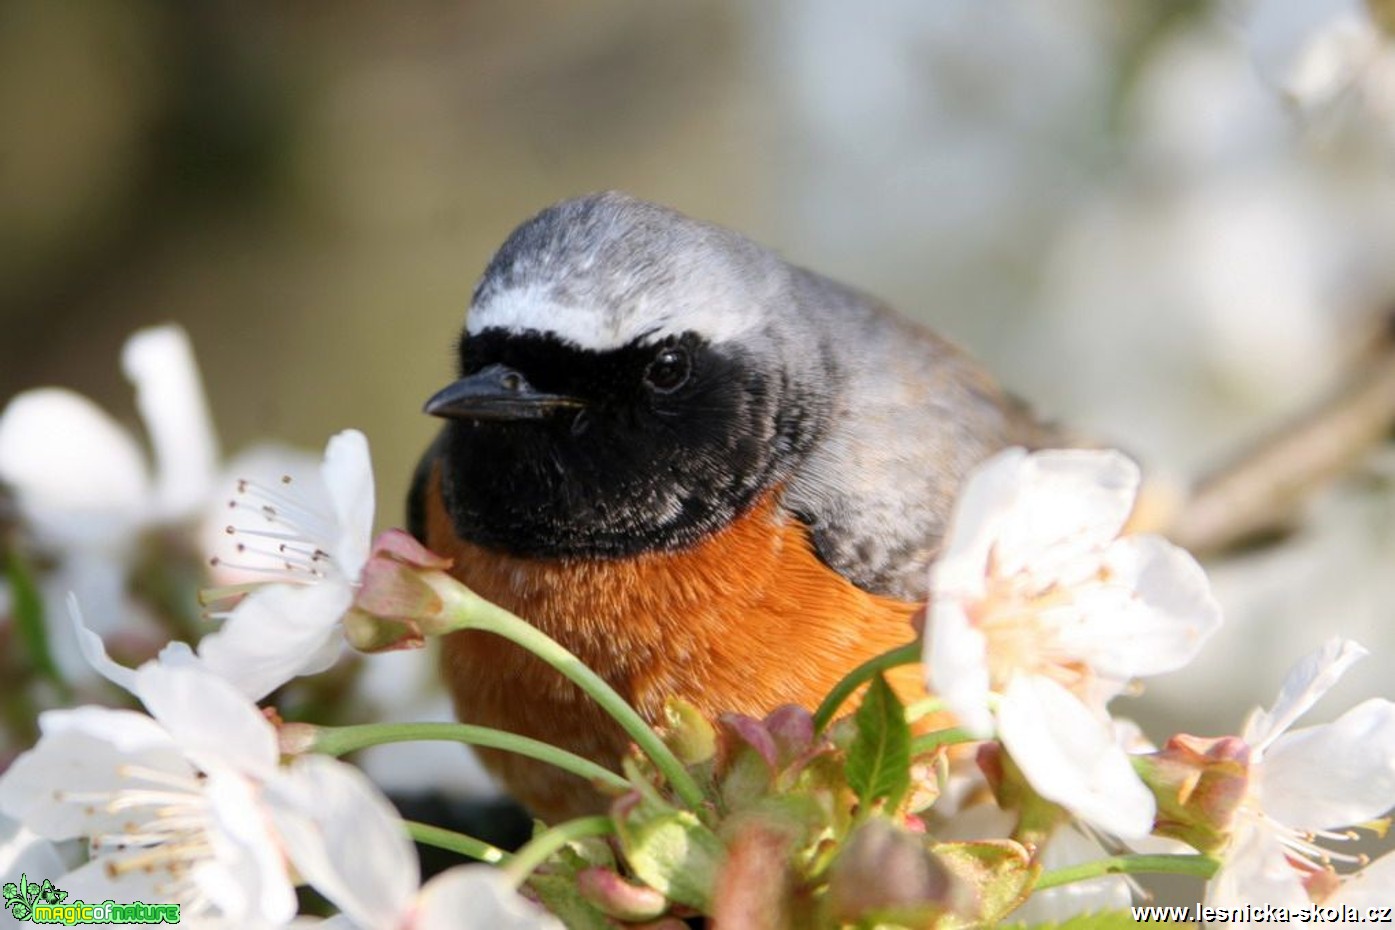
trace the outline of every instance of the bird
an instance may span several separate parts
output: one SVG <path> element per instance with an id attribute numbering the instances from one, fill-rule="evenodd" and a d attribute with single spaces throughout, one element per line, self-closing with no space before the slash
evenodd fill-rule
<path id="1" fill-rule="evenodd" d="M 1057 434 L 958 347 L 872 297 L 794 264 L 736 232 L 621 193 L 604 191 L 553 204 L 519 225 L 493 255 L 474 290 L 458 345 L 459 378 L 431 397 L 424 411 L 446 421 L 420 461 L 408 497 L 408 528 L 428 548 L 453 560 L 452 575 L 486 599 L 509 609 L 572 651 L 654 724 L 670 698 L 681 698 L 712 719 L 725 712 L 761 716 L 784 704 L 813 708 L 841 677 L 866 659 L 915 639 L 910 620 L 927 596 L 928 568 L 942 542 L 959 484 L 973 467 L 1003 447 L 1051 445 Z M 579 688 L 524 650 L 487 632 L 458 631 L 443 638 L 441 671 L 461 721 L 521 733 L 615 768 L 629 739 Z M 583 780 L 522 756 L 481 749 L 484 764 L 531 814 L 549 822 L 601 811 L 608 800 Z M 923 688 L 919 671 L 907 667 L 892 683 L 905 696 Z"/>

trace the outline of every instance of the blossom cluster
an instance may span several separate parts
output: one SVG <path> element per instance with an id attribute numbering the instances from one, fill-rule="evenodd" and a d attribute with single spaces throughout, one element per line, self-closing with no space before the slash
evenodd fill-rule
<path id="1" fill-rule="evenodd" d="M 172 325 L 135 334 L 122 357 L 154 446 L 158 471 L 153 481 L 133 439 L 86 399 L 62 389 L 41 389 L 16 397 L 0 418 L 0 479 L 11 487 L 34 543 L 58 562 L 43 589 L 55 634 L 72 637 L 72 656 L 134 697 L 143 711 L 92 706 L 44 711 L 37 720 L 41 738 L 0 777 L 0 860 L 9 872 L 41 872 L 72 901 L 179 902 L 186 924 L 248 928 L 300 925 L 295 886 L 306 881 L 341 911 L 326 927 L 457 927 L 459 913 L 470 913 L 479 927 L 548 927 L 556 924 L 520 898 L 498 871 L 482 865 L 456 867 L 420 887 L 417 861 L 404 824 L 380 789 L 357 768 L 324 755 L 289 755 L 278 716 L 255 703 L 295 677 L 327 670 L 344 652 L 340 621 L 350 610 L 369 556 L 375 493 L 366 438 L 352 430 L 331 439 L 320 468 L 303 482 L 234 478 L 224 487 L 216 475 L 217 449 L 186 335 Z M 191 645 L 176 640 L 135 669 L 114 662 L 89 618 L 95 610 L 104 629 L 117 630 L 139 607 L 128 600 L 124 576 L 142 533 L 175 528 L 219 544 L 209 562 L 208 617 L 221 625 Z M 300 471 L 298 455 L 261 453 L 258 457 Z"/>

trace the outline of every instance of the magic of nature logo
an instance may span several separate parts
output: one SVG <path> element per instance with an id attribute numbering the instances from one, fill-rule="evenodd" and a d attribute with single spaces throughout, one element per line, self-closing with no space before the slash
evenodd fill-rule
<path id="1" fill-rule="evenodd" d="M 50 879 L 44 879 L 38 883 L 30 882 L 23 873 L 18 882 L 8 882 L 3 885 L 4 905 L 15 919 L 43 924 L 58 924 L 69 926 L 84 924 L 148 924 L 163 923 L 176 924 L 180 922 L 180 904 L 135 902 L 120 904 L 110 900 L 95 904 L 88 904 L 80 900 L 66 904 L 68 893 L 56 887 Z"/>

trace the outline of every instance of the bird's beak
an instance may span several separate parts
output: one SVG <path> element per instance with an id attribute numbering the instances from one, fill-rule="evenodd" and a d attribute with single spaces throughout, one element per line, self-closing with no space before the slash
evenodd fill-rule
<path id="1" fill-rule="evenodd" d="M 533 388 L 522 374 L 507 366 L 496 364 L 454 382 L 432 396 L 424 406 L 424 413 L 449 419 L 509 421 L 540 418 L 560 409 L 575 409 L 583 406 L 583 402 L 573 397 L 540 392 Z"/>

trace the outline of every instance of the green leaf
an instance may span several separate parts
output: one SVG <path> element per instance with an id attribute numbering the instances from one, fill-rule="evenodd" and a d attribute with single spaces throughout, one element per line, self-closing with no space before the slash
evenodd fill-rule
<path id="1" fill-rule="evenodd" d="M 854 719 L 856 734 L 849 748 L 845 770 L 848 781 L 865 809 L 878 800 L 886 800 L 888 808 L 893 808 L 902 800 L 911 785 L 909 772 L 911 733 L 905 718 L 903 706 L 882 675 L 878 675 L 870 684 Z"/>
<path id="2" fill-rule="evenodd" d="M 48 637 L 44 606 L 30 569 L 16 549 L 11 549 L 5 567 L 13 598 L 13 612 L 21 643 L 33 666 L 40 674 L 60 687 L 66 695 L 67 687 L 52 657 Z"/>

